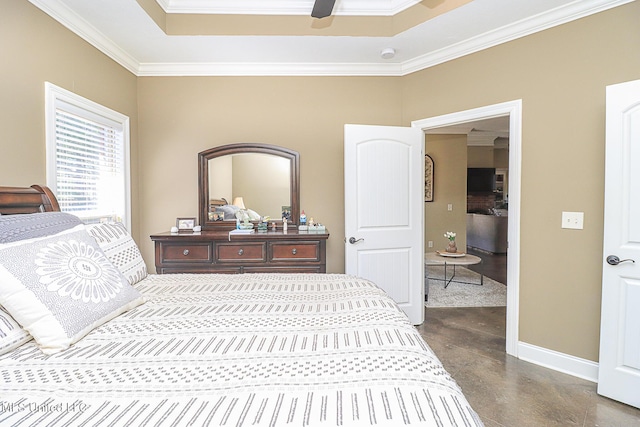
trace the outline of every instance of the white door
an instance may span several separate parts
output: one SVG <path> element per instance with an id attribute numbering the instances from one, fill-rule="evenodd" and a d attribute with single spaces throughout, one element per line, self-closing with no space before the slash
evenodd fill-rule
<path id="1" fill-rule="evenodd" d="M 630 405 L 640 408 L 640 166 L 640 80 L 607 87 L 606 114 L 606 159 L 605 198 L 604 253 L 602 292 L 601 326 L 598 393 Z"/>
<path id="2" fill-rule="evenodd" d="M 345 125 L 345 273 L 369 279 L 379 286 L 397 302 L 413 324 L 422 324 L 424 317 L 424 230 L 424 133 L 418 128 L 353 125 Z"/>

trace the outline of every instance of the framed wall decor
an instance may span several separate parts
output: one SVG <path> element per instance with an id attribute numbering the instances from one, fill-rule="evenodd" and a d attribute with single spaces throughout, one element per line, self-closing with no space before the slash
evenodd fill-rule
<path id="1" fill-rule="evenodd" d="M 176 227 L 180 230 L 191 230 L 195 227 L 196 223 L 196 219 L 195 217 L 193 218 L 177 218 L 176 221 Z"/>
<path id="2" fill-rule="evenodd" d="M 425 155 L 425 202 L 433 202 L 434 185 L 433 187 L 434 171 L 434 164 L 433 160 L 429 155 Z"/>

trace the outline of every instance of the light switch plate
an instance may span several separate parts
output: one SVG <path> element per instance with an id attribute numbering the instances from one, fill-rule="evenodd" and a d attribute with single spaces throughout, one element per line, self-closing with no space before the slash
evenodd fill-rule
<path id="1" fill-rule="evenodd" d="M 569 229 L 583 229 L 584 217 L 584 212 L 562 212 L 562 228 Z"/>

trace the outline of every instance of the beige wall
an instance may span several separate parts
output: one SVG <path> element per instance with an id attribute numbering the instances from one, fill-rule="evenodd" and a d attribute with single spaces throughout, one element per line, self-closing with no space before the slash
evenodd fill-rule
<path id="1" fill-rule="evenodd" d="M 472 168 L 494 168 L 494 154 L 495 150 L 491 147 L 486 147 L 468 147 L 468 160 L 467 167 Z"/>
<path id="2" fill-rule="evenodd" d="M 507 169 L 509 166 L 509 149 L 495 149 L 493 152 L 493 167 L 498 168 Z"/>
<path id="3" fill-rule="evenodd" d="M 141 199 L 141 237 L 166 230 L 181 216 L 197 216 L 197 152 L 224 144 L 243 142 L 259 142 L 278 145 L 296 150 L 300 153 L 301 207 L 309 217 L 325 225 L 331 234 L 327 246 L 327 272 L 344 272 L 344 225 L 343 136 L 345 123 L 391 125 L 400 125 L 402 111 L 400 78 L 373 77 L 168 77 L 139 78 L 140 155 Z M 153 272 L 153 246 L 150 240 L 141 238 L 141 252 Z"/>
<path id="4" fill-rule="evenodd" d="M 0 181 L 3 185 L 27 185 L 44 180 L 43 82 L 47 80 L 132 117 L 132 141 L 134 209 L 138 206 L 139 225 L 133 229 L 149 266 L 154 260 L 149 234 L 169 229 L 177 216 L 197 216 L 197 153 L 213 146 L 236 142 L 263 142 L 293 148 L 301 153 L 301 209 L 329 227 L 328 271 L 341 272 L 344 267 L 343 124 L 409 125 L 410 121 L 516 99 L 523 99 L 522 197 L 520 340 L 588 360 L 598 359 L 601 264 L 602 260 L 605 86 L 640 78 L 640 28 L 637 24 L 640 2 L 635 2 L 400 78 L 390 77 L 165 77 L 136 79 L 25 1 L 0 0 L 3 12 L 0 16 L 0 84 L 4 94 L 0 103 L 1 140 Z M 560 230 L 560 211 L 585 211 L 585 230 Z M 559 244 L 565 256 L 552 256 Z"/>
<path id="5" fill-rule="evenodd" d="M 26 1 L 0 0 L 0 148 L 0 185 L 11 186 L 29 186 L 33 184 L 45 184 L 46 178 L 45 151 L 45 126 L 44 83 L 49 82 L 131 117 L 131 150 L 133 206 L 132 217 L 134 232 L 137 227 L 137 211 L 135 201 L 138 197 L 137 174 L 137 122 L 136 77 Z"/>
<path id="6" fill-rule="evenodd" d="M 273 220 L 282 218 L 283 206 L 291 206 L 290 169 L 291 161 L 282 157 L 263 154 L 234 155 L 233 170 L 233 198 L 229 199 L 230 203 L 238 196 L 242 197 L 246 208 L 254 211 L 261 216 L 270 216 Z"/>
<path id="7" fill-rule="evenodd" d="M 413 74 L 404 78 L 403 114 L 405 122 L 517 99 L 523 101 L 520 309 L 520 341 L 594 361 L 598 360 L 602 257 L 604 161 L 605 89 L 607 85 L 640 78 L 640 28 L 636 19 L 640 14 L 640 1 L 629 4 Z M 581 231 L 560 229 L 561 211 L 581 211 L 585 213 L 585 228 Z M 562 256 L 557 256 L 557 248 L 562 248 Z"/>
<path id="8" fill-rule="evenodd" d="M 425 202 L 425 251 L 444 250 L 449 242 L 443 234 L 448 231 L 456 232 L 456 244 L 459 251 L 464 251 L 466 247 L 466 180 L 467 158 L 467 135 L 425 135 L 425 153 L 432 157 L 434 164 L 434 197 L 433 202 Z M 433 242 L 433 248 L 428 247 L 428 241 Z M 448 204 L 452 204 L 452 211 L 448 210 Z"/>

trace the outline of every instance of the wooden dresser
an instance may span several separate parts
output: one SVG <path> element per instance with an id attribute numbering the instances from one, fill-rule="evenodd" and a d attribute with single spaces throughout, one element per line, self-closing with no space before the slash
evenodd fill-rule
<path id="1" fill-rule="evenodd" d="M 230 235 L 228 231 L 203 231 L 199 233 L 162 233 L 149 236 L 155 243 L 155 264 L 157 274 L 178 273 L 235 273 L 268 272 L 326 273 L 326 242 L 329 236 L 329 232 L 299 232 L 293 229 L 286 232 L 280 230 L 260 233 Z"/>

